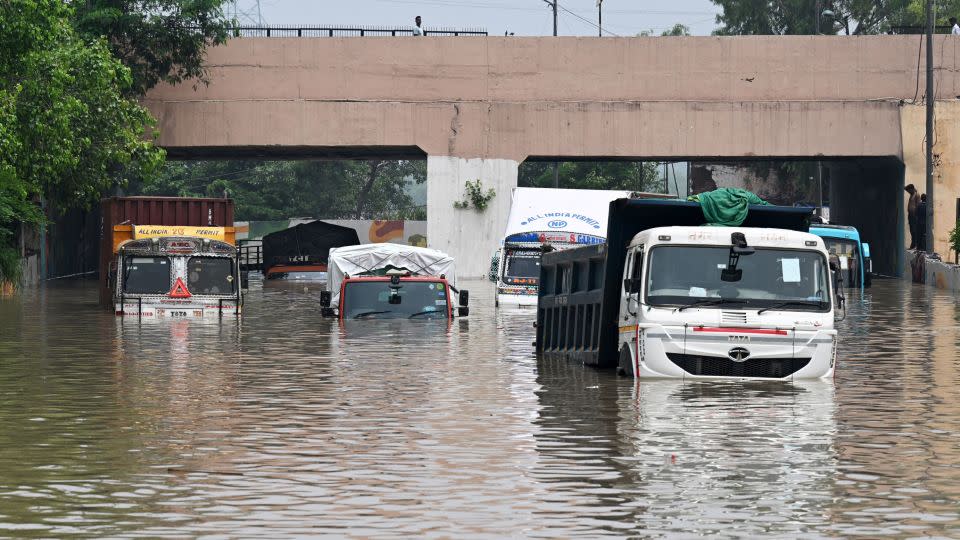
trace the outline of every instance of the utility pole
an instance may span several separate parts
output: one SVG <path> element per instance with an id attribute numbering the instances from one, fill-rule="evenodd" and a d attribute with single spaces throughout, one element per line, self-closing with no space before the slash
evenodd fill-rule
<path id="1" fill-rule="evenodd" d="M 555 38 L 558 34 L 558 0 L 545 0 L 543 1 L 553 9 L 553 35 Z M 553 164 L 554 172 L 554 188 L 559 188 L 559 163 L 555 161 Z"/>
<path id="2" fill-rule="evenodd" d="M 820 35 L 820 1 L 816 0 L 814 3 L 815 15 L 815 35 Z"/>
<path id="3" fill-rule="evenodd" d="M 933 115 L 935 102 L 933 64 L 933 37 L 934 20 L 932 0 L 926 0 L 926 131 L 926 194 L 927 198 L 926 211 L 926 226 L 925 235 L 927 251 L 932 253 L 934 249 L 933 227 L 934 211 L 933 141 L 934 133 Z"/>
<path id="4" fill-rule="evenodd" d="M 558 35 L 558 0 L 543 0 L 546 4 L 552 8 L 553 12 L 553 37 Z"/>
<path id="5" fill-rule="evenodd" d="M 598 9 L 598 37 L 602 37 L 602 4 L 603 0 L 597 0 L 596 4 Z"/>

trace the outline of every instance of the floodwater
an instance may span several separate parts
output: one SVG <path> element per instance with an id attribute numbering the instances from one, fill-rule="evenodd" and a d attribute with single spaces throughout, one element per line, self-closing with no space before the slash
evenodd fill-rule
<path id="1" fill-rule="evenodd" d="M 897 281 L 876 281 L 874 289 L 850 302 L 835 381 L 799 384 L 633 382 L 609 372 L 535 359 L 530 315 L 493 311 L 491 283 L 471 282 L 473 307 L 468 321 L 361 321 L 342 327 L 318 316 L 317 291 L 252 285 L 242 322 L 122 321 L 98 309 L 92 283 L 61 283 L 0 303 L 0 537 L 310 536 L 401 537 L 668 537 L 960 537 L 960 310 L 951 294 Z"/>

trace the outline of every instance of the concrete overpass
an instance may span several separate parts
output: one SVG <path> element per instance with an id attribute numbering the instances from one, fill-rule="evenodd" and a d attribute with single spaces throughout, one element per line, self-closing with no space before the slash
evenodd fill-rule
<path id="1" fill-rule="evenodd" d="M 519 164 L 527 158 L 668 159 L 836 158 L 850 165 L 837 168 L 833 193 L 834 217 L 860 224 L 875 223 L 874 244 L 889 258 L 902 251 L 904 182 L 923 186 L 923 109 L 922 58 L 920 36 L 553 38 L 240 38 L 209 51 L 210 85 L 156 88 L 145 101 L 159 121 L 160 141 L 173 158 L 253 157 L 426 157 L 428 162 L 428 242 L 455 255 L 466 275 L 484 274 L 506 219 Z M 945 253 L 946 236 L 954 221 L 958 164 L 951 147 L 960 137 L 958 53 L 960 39 L 941 35 L 936 41 L 939 161 L 935 232 L 938 252 Z M 465 182 L 478 178 L 498 193 L 485 214 L 451 207 L 462 196 Z M 856 175 L 856 181 L 843 182 L 844 174 Z"/>

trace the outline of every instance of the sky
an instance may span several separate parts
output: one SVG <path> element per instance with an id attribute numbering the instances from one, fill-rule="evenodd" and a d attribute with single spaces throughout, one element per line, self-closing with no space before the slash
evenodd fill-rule
<path id="1" fill-rule="evenodd" d="M 296 25 L 311 26 L 334 25 L 412 26 L 414 16 L 422 15 L 424 27 L 482 27 L 492 35 L 503 35 L 506 30 L 519 36 L 552 35 L 552 9 L 542 0 L 259 0 L 263 23 L 274 25 Z M 652 31 L 657 34 L 679 22 L 688 26 L 693 35 L 709 35 L 716 26 L 715 19 L 718 8 L 709 0 L 603 0 L 604 35 L 633 36 L 643 31 Z M 596 0 L 558 0 L 560 8 L 558 31 L 559 35 L 597 36 L 597 13 Z M 258 0 L 235 0 L 240 10 L 253 11 Z"/>

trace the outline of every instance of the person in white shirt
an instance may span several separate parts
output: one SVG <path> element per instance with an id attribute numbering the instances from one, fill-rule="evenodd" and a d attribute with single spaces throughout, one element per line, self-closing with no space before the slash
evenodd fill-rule
<path id="1" fill-rule="evenodd" d="M 419 15 L 415 17 L 415 27 L 413 30 L 413 36 L 425 36 L 424 31 L 421 26 L 421 18 Z"/>
<path id="2" fill-rule="evenodd" d="M 952 27 L 952 35 L 960 35 L 960 25 L 958 25 L 957 18 L 955 17 L 951 17 L 950 16 L 949 21 Z"/>

